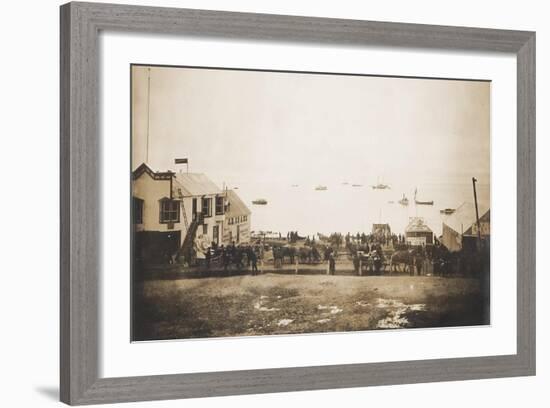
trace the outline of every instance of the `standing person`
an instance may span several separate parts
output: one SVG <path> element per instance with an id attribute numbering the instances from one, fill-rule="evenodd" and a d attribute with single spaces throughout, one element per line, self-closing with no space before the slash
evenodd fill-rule
<path id="1" fill-rule="evenodd" d="M 332 252 L 331 252 L 329 256 L 329 273 L 330 275 L 334 275 L 335 273 L 335 258 Z"/>
<path id="2" fill-rule="evenodd" d="M 416 264 L 416 256 L 413 254 L 410 255 L 409 273 L 410 276 L 414 276 L 416 267 L 415 262 Z"/>
<path id="3" fill-rule="evenodd" d="M 206 262 L 206 269 L 208 269 L 210 268 L 211 252 L 211 247 L 209 247 L 206 252 L 205 254 Z"/>
<path id="4" fill-rule="evenodd" d="M 229 257 L 228 248 L 226 248 L 222 245 L 220 249 L 221 251 L 221 255 L 223 267 L 224 271 L 226 271 L 228 267 L 229 263 Z"/>
<path id="5" fill-rule="evenodd" d="M 253 248 L 250 248 L 249 251 L 249 259 L 252 265 L 252 275 L 255 276 L 258 274 L 257 260 L 257 256 Z"/>
<path id="6" fill-rule="evenodd" d="M 353 257 L 353 260 L 354 270 L 357 276 L 358 275 L 360 274 L 359 267 L 360 269 L 360 263 L 358 253 L 356 252 Z"/>
<path id="7" fill-rule="evenodd" d="M 416 266 L 417 276 L 421 276 L 422 275 L 423 257 L 420 255 L 415 255 L 415 262 Z"/>
<path id="8" fill-rule="evenodd" d="M 375 250 L 374 253 L 373 261 L 374 271 L 375 275 L 380 275 L 380 273 L 382 265 L 382 261 L 381 252 L 380 252 L 377 250 Z"/>

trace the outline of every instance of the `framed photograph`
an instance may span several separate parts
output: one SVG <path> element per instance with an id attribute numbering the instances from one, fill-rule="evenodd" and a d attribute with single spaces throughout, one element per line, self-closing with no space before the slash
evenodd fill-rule
<path id="1" fill-rule="evenodd" d="M 61 7 L 61 400 L 71 405 L 337 388 L 531 375 L 535 375 L 535 36 L 534 32 L 71 2 Z"/>

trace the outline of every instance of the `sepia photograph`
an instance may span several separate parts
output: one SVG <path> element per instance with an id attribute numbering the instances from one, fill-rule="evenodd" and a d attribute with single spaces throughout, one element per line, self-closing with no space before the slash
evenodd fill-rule
<path id="1" fill-rule="evenodd" d="M 491 88 L 489 80 L 382 76 L 376 75 L 132 64 L 130 68 L 131 92 L 131 341 L 148 341 L 249 336 L 316 334 L 398 329 L 404 330 L 490 325 Z"/>

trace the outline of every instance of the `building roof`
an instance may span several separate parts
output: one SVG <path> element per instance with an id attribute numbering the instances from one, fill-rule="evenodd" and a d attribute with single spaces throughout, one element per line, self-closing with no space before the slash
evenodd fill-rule
<path id="1" fill-rule="evenodd" d="M 171 171 L 159 172 L 154 171 L 145 163 L 143 163 L 133 171 L 133 176 L 134 180 L 137 179 L 146 172 L 151 178 L 158 180 L 169 180 L 173 178 L 176 182 L 172 185 L 174 194 L 177 198 L 179 195 L 188 196 L 200 196 L 207 195 L 222 194 L 222 190 L 208 178 L 205 174 L 199 173 L 176 173 Z"/>
<path id="2" fill-rule="evenodd" d="M 412 232 L 419 233 L 417 232 L 433 233 L 433 232 L 428 226 L 425 222 L 423 218 L 419 217 L 411 217 L 409 223 L 405 229 L 405 232 Z"/>
<path id="3" fill-rule="evenodd" d="M 443 222 L 447 226 L 455 231 L 460 234 L 464 233 L 471 228 L 471 227 L 476 221 L 476 213 L 474 203 L 470 202 L 464 202 L 456 209 L 454 213 L 448 216 Z M 489 207 L 485 204 L 478 204 L 478 208 L 480 216 L 480 219 L 488 213 Z"/>
<path id="4" fill-rule="evenodd" d="M 244 215 L 250 215 L 251 213 L 250 209 L 245 204 L 234 190 L 227 190 L 227 199 L 229 205 L 225 213 L 226 217 L 232 217 Z"/>
<path id="5" fill-rule="evenodd" d="M 170 171 L 162 172 L 156 172 L 151 169 L 146 163 L 142 163 L 141 165 L 136 168 L 133 172 L 133 180 L 138 179 L 142 174 L 146 173 L 152 178 L 156 180 L 169 180 L 175 173 Z"/>
<path id="6" fill-rule="evenodd" d="M 205 174 L 199 173 L 176 173 L 174 186 L 173 186 L 175 193 L 178 193 L 178 189 L 181 189 L 181 193 L 185 196 L 198 196 L 209 195 L 222 194 L 222 190 L 208 178 Z"/>

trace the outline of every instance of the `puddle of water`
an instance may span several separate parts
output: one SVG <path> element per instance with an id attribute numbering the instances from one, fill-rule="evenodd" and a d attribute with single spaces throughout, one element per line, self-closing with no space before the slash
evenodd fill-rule
<path id="1" fill-rule="evenodd" d="M 378 321 L 377 328 L 399 328 L 406 327 L 409 323 L 408 319 L 404 316 L 407 312 L 414 311 L 424 311 L 427 305 L 423 304 L 413 304 L 407 305 L 402 302 L 391 299 L 381 299 L 377 299 L 377 308 L 386 308 L 390 309 L 389 315 L 385 318 Z"/>
<path id="2" fill-rule="evenodd" d="M 279 327 L 283 327 L 288 325 L 294 321 L 291 319 L 280 319 L 277 324 Z"/>
<path id="3" fill-rule="evenodd" d="M 317 309 L 320 310 L 326 311 L 331 314 L 337 314 L 342 312 L 344 310 L 334 305 L 327 306 L 323 305 L 318 305 Z"/>
<path id="4" fill-rule="evenodd" d="M 391 313 L 390 316 L 378 321 L 377 326 L 377 328 L 401 328 L 406 326 L 409 322 L 407 319 L 396 313 Z"/>
<path id="5" fill-rule="evenodd" d="M 263 296 L 259 298 L 261 299 L 260 300 L 254 303 L 254 309 L 259 310 L 257 311 L 268 312 L 277 311 L 281 309 L 277 308 L 271 308 L 265 307 L 262 300 L 266 299 L 267 297 L 268 296 Z"/>

